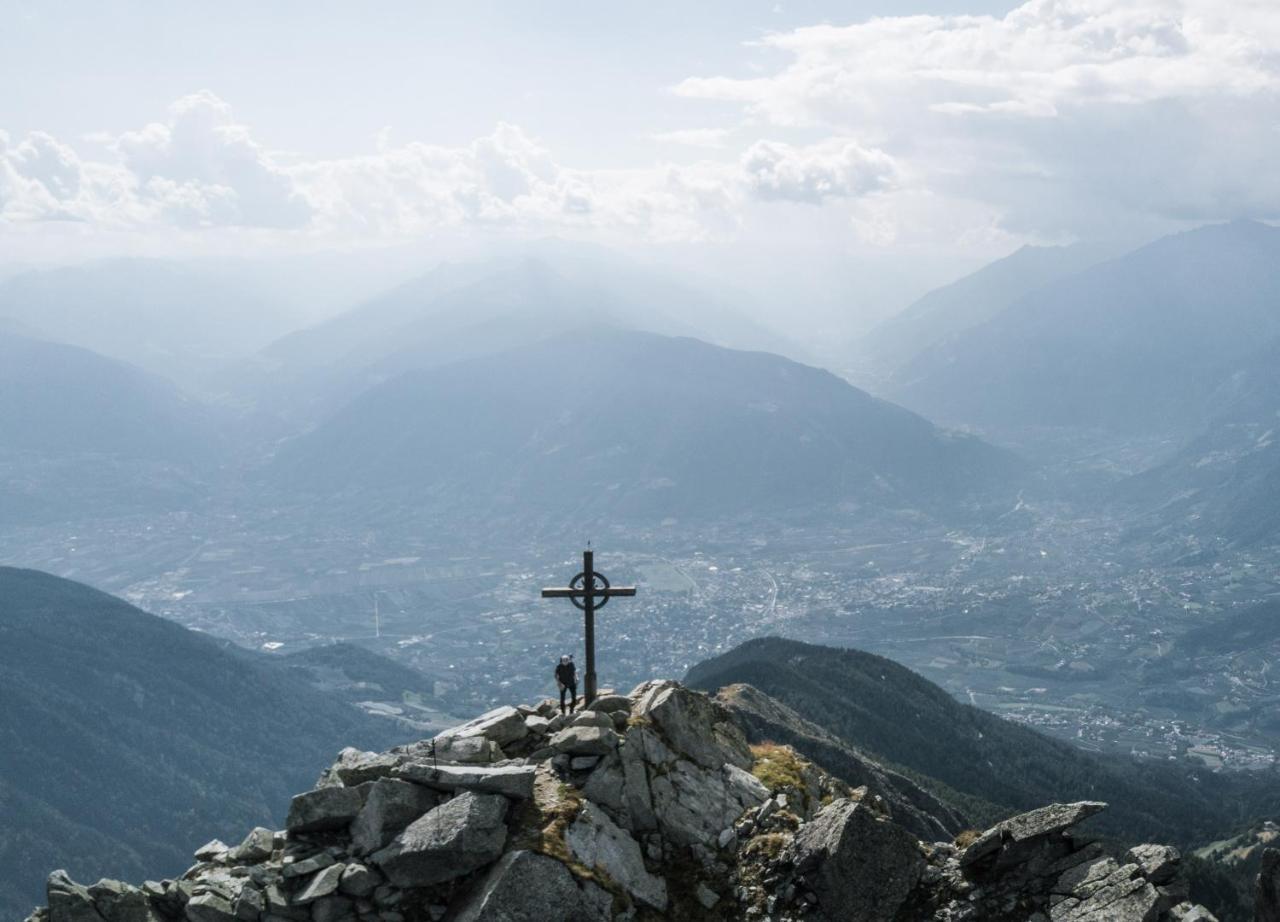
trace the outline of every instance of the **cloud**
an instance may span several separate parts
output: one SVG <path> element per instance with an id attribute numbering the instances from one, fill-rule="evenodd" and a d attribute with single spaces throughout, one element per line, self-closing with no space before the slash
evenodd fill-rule
<path id="1" fill-rule="evenodd" d="M 779 142 L 757 141 L 742 157 L 741 164 L 747 185 L 755 195 L 765 200 L 778 200 L 820 204 L 827 199 L 856 197 L 885 189 L 893 183 L 898 171 L 891 157 L 879 150 L 869 150 L 850 140 L 834 139 L 811 146 L 799 148 Z"/>
<path id="2" fill-rule="evenodd" d="M 1280 119 L 1280 19 L 1272 0 L 1030 0 L 1004 16 L 908 16 L 879 18 L 851 26 L 816 26 L 768 36 L 758 44 L 787 56 L 780 68 L 747 78 L 717 76 L 688 78 L 674 88 L 683 97 L 739 104 L 747 118 L 780 130 L 825 131 L 886 154 L 921 185 L 946 197 L 979 199 L 1000 209 L 1008 226 L 1032 231 L 1095 230 L 1118 212 L 1186 220 L 1280 216 L 1280 180 L 1273 178 Z"/>
<path id="3" fill-rule="evenodd" d="M 310 221 L 313 211 L 310 201 L 288 173 L 253 140 L 247 127 L 235 122 L 229 105 L 207 90 L 178 99 L 170 108 L 168 120 L 120 135 L 115 144 L 124 166 L 138 179 L 140 199 L 155 203 L 162 213 L 181 225 L 231 225 L 280 228 L 301 227 Z"/>
<path id="4" fill-rule="evenodd" d="M 729 129 L 709 128 L 694 128 L 652 133 L 648 137 L 652 140 L 661 144 L 670 144 L 709 149 L 723 149 L 730 134 Z"/>

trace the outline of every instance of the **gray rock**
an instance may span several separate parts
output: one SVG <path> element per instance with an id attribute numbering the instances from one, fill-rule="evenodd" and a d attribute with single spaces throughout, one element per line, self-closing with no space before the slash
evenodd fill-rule
<path id="1" fill-rule="evenodd" d="M 1170 922 L 1218 922 L 1217 917 L 1205 907 L 1185 901 L 1169 910 L 1168 915 Z"/>
<path id="2" fill-rule="evenodd" d="M 159 918 L 153 911 L 147 895 L 140 889 L 119 881 L 104 879 L 89 887 L 88 893 L 98 912 L 106 922 L 155 922 Z"/>
<path id="3" fill-rule="evenodd" d="M 328 771 L 328 775 L 340 781 L 344 786 L 353 787 L 388 776 L 402 758 L 394 753 L 378 753 L 359 750 L 353 747 L 347 747 L 340 752 L 338 758 Z"/>
<path id="4" fill-rule="evenodd" d="M 719 902 L 720 897 L 704 883 L 699 882 L 695 889 L 695 896 L 698 901 L 705 909 L 710 910 Z"/>
<path id="5" fill-rule="evenodd" d="M 1280 922 L 1280 850 L 1272 848 L 1265 848 L 1262 854 L 1259 873 L 1255 880 L 1255 922 Z"/>
<path id="6" fill-rule="evenodd" d="M 409 760 L 465 764 L 486 764 L 500 761 L 506 757 L 498 744 L 482 736 L 460 737 L 451 737 L 443 736 L 409 746 Z"/>
<path id="7" fill-rule="evenodd" d="M 650 787 L 644 757 L 643 731 L 640 727 L 627 730 L 626 741 L 620 750 L 624 786 L 625 810 L 628 827 L 636 832 L 657 829 L 657 819 L 653 811 Z"/>
<path id="8" fill-rule="evenodd" d="M 618 737 L 612 728 L 589 726 L 575 726 L 561 730 L 551 738 L 549 745 L 559 753 L 571 755 L 606 755 L 618 746 Z"/>
<path id="9" fill-rule="evenodd" d="M 601 758 L 600 756 L 586 755 L 588 756 L 575 756 L 571 758 L 569 767 L 572 772 L 592 771 L 598 764 Z"/>
<path id="10" fill-rule="evenodd" d="M 960 866 L 968 866 L 1010 844 L 1018 844 L 1034 838 L 1056 836 L 1073 826 L 1105 809 L 1106 803 L 1085 801 L 1068 804 L 1054 804 L 1010 818 L 985 831 L 966 848 L 960 857 Z"/>
<path id="11" fill-rule="evenodd" d="M 568 726 L 595 726 L 613 729 L 614 725 L 612 718 L 603 712 L 592 710 L 584 710 L 578 712 L 568 719 Z"/>
<path id="12" fill-rule="evenodd" d="M 861 922 L 891 922 L 924 872 L 925 862 L 915 838 L 864 804 L 842 798 L 825 807 L 800 829 L 783 855 L 798 868 L 809 869 L 806 874 L 807 887 L 817 895 L 817 907 L 809 917 L 827 921 L 857 919 Z"/>
<path id="13" fill-rule="evenodd" d="M 550 719 L 539 715 L 525 717 L 525 724 L 530 733 L 540 736 L 547 735 L 549 731 Z"/>
<path id="14" fill-rule="evenodd" d="M 667 890 L 665 881 L 646 870 L 640 845 L 591 802 L 587 800 L 565 834 L 565 841 L 571 853 L 585 866 L 604 871 L 609 877 L 628 891 L 633 898 L 659 911 L 665 910 L 667 903 Z"/>
<path id="15" fill-rule="evenodd" d="M 756 778 L 726 762 L 717 770 L 710 770 L 685 760 L 677 760 L 662 773 L 655 773 L 649 780 L 653 814 L 658 827 L 671 841 L 681 845 L 715 847 L 721 831 L 735 822 L 745 810 L 756 808 L 768 798 L 768 792 Z"/>
<path id="16" fill-rule="evenodd" d="M 629 696 L 613 694 L 598 696 L 592 703 L 592 710 L 608 714 L 620 712 L 630 712 L 633 703 Z"/>
<path id="17" fill-rule="evenodd" d="M 382 848 L 391 842 L 401 830 L 436 805 L 437 795 L 432 791 L 420 785 L 389 778 L 382 778 L 372 783 L 362 808 L 350 827 L 353 852 L 363 855 Z"/>
<path id="18" fill-rule="evenodd" d="M 1050 908 L 1050 919 L 1054 922 L 1154 922 L 1159 914 L 1159 895 L 1154 887 L 1141 876 L 1137 865 L 1129 864 L 1114 870 L 1101 880 L 1090 880 L 1086 896 L 1080 895 L 1066 898 Z"/>
<path id="19" fill-rule="evenodd" d="M 325 851 L 304 859 L 283 864 L 282 874 L 285 878 L 304 877 L 335 864 L 335 859 Z"/>
<path id="20" fill-rule="evenodd" d="M 438 735 L 435 741 L 461 739 L 475 737 L 483 737 L 501 746 L 516 742 L 524 738 L 529 732 L 522 714 L 515 707 L 503 706 L 490 711 L 461 726 L 450 729 Z"/>
<path id="21" fill-rule="evenodd" d="M 1161 885 L 1170 883 L 1178 874 L 1181 858 L 1180 852 L 1172 846 L 1152 844 L 1143 844 L 1131 848 L 1126 854 L 1127 861 L 1138 865 L 1142 873 L 1152 884 Z"/>
<path id="22" fill-rule="evenodd" d="M 66 871 L 60 869 L 50 873 L 46 883 L 46 893 L 50 922 L 103 922 L 94 905 L 87 888 L 72 881 Z"/>
<path id="23" fill-rule="evenodd" d="M 370 896 L 382 882 L 381 876 L 365 865 L 358 863 L 352 863 L 347 865 L 342 875 L 339 887 L 341 892 L 352 897 L 363 898 Z"/>
<path id="24" fill-rule="evenodd" d="M 322 831 L 345 828 L 357 817 L 363 804 L 367 789 L 364 785 L 357 787 L 326 787 L 297 795 L 292 799 L 285 827 L 290 833 Z"/>
<path id="25" fill-rule="evenodd" d="M 395 772 L 398 778 L 443 791 L 469 791 L 491 794 L 501 794 L 514 799 L 532 799 L 536 765 L 523 764 L 507 765 L 432 765 L 428 763 L 411 762 L 399 767 Z"/>
<path id="26" fill-rule="evenodd" d="M 185 907 L 185 917 L 192 922 L 235 922 L 236 916 L 234 906 L 231 900 L 219 893 L 209 891 L 194 895 Z"/>
<path id="27" fill-rule="evenodd" d="M 227 859 L 238 864 L 249 864 L 256 863 L 269 858 L 274 849 L 274 832 L 263 827 L 255 827 L 239 845 L 229 850 Z"/>
<path id="28" fill-rule="evenodd" d="M 241 891 L 234 904 L 234 911 L 237 919 L 247 922 L 256 922 L 261 914 L 265 909 L 265 900 L 262 893 L 252 886 L 246 886 Z"/>
<path id="29" fill-rule="evenodd" d="M 344 864 L 333 864 L 313 874 L 292 901 L 293 905 L 305 905 L 321 898 L 329 896 L 337 891 L 346 868 Z"/>
<path id="30" fill-rule="evenodd" d="M 466 792 L 435 808 L 409 826 L 386 848 L 374 854 L 371 859 L 394 885 L 403 888 L 428 886 L 466 874 L 495 860 L 502 852 L 507 833 L 504 821 L 508 806 L 508 800 L 502 796 Z"/>
<path id="31" fill-rule="evenodd" d="M 553 918 L 558 922 L 598 922 L 612 917 L 609 894 L 594 885 L 580 887 L 566 867 L 555 859 L 519 849 L 504 855 L 464 897 L 447 917 L 450 922 L 548 922 Z"/>
<path id="32" fill-rule="evenodd" d="M 689 759 L 706 768 L 717 769 L 726 762 L 744 769 L 752 767 L 753 759 L 744 734 L 729 711 L 722 705 L 705 695 L 689 690 L 674 682 L 656 683 L 642 692 L 633 709 L 634 716 L 650 720 L 669 744 Z"/>
<path id="33" fill-rule="evenodd" d="M 600 759 L 595 768 L 581 789 L 584 797 L 609 809 L 616 816 L 625 809 L 625 779 L 620 755 L 616 752 Z"/>
<path id="34" fill-rule="evenodd" d="M 222 860 L 226 855 L 230 848 L 225 843 L 218 839 L 214 839 L 197 849 L 193 854 L 196 860 L 214 862 Z"/>

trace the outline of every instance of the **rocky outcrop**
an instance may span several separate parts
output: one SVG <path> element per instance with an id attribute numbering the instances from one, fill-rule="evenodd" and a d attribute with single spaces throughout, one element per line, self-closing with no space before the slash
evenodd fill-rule
<path id="1" fill-rule="evenodd" d="M 960 811 L 942 801 L 908 778 L 887 768 L 827 730 L 807 720 L 794 710 L 751 685 L 740 683 L 720 688 L 716 697 L 742 724 L 750 741 L 757 743 L 768 741 L 788 744 L 852 787 L 865 787 L 884 802 L 894 822 L 926 841 L 952 837 L 972 825 Z"/>
<path id="2" fill-rule="evenodd" d="M 500 708 L 429 740 L 383 753 L 343 750 L 311 790 L 292 799 L 285 830 L 252 829 L 238 845 L 213 841 L 196 851 L 196 863 L 180 878 L 133 885 L 107 880 L 86 887 L 55 871 L 48 880 L 48 905 L 34 912 L 30 922 L 528 922 L 550 920 L 735 920 L 887 922 L 980 920 L 1042 922 L 1208 922 L 1212 914 L 1187 902 L 1176 849 L 1148 844 L 1114 855 L 1075 831 L 1102 803 L 1058 804 L 1023 814 L 955 843 L 920 838 L 956 820 L 929 815 L 930 796 L 870 763 L 862 768 L 868 783 L 852 786 L 806 760 L 791 747 L 749 739 L 740 710 L 669 681 L 654 681 L 625 694 L 603 694 L 593 708 L 567 718 L 554 703 Z M 1258 891 L 1275 892 L 1275 861 Z M 774 708 L 755 698 L 756 712 Z"/>

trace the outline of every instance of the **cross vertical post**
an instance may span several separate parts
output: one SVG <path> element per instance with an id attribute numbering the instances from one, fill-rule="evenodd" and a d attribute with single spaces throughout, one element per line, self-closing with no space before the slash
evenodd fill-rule
<path id="1" fill-rule="evenodd" d="M 587 592 L 584 597 L 585 647 L 586 669 L 584 695 L 584 707 L 589 708 L 596 696 L 596 688 L 597 678 L 595 666 L 594 622 L 595 602 L 594 592 Z M 584 550 L 583 555 L 583 573 L 587 575 L 588 588 L 595 589 L 594 581 L 593 550 Z"/>
<path id="2" fill-rule="evenodd" d="M 597 691 L 597 677 L 595 665 L 595 647 L 594 616 L 596 611 L 601 608 L 613 597 L 621 596 L 625 597 L 636 596 L 636 587 L 612 587 L 604 575 L 594 570 L 594 552 L 588 549 L 583 552 L 583 570 L 571 580 L 566 588 L 544 588 L 541 593 L 542 598 L 569 598 L 572 604 L 584 612 L 584 622 L 586 663 L 584 707 L 589 707 L 595 699 Z"/>

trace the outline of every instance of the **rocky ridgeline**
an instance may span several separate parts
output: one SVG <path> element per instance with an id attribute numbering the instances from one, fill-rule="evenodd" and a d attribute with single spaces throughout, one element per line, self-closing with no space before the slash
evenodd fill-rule
<path id="1" fill-rule="evenodd" d="M 1072 829 L 1104 805 L 1087 803 L 1047 806 L 956 842 L 923 843 L 895 820 L 893 803 L 865 785 L 852 789 L 781 745 L 749 746 L 736 716 L 721 703 L 672 682 L 643 683 L 629 695 L 605 694 L 590 709 L 565 719 L 549 700 L 535 707 L 503 707 L 424 742 L 380 754 L 345 749 L 312 790 L 294 797 L 283 832 L 257 828 L 233 848 L 215 840 L 197 851 L 195 865 L 177 879 L 133 885 L 107 880 L 83 887 L 58 870 L 48 878 L 48 901 L 27 922 L 545 922 L 603 920 L 1037 920 L 1041 922 L 1190 922 L 1213 917 L 1187 901 L 1176 849 L 1147 844 L 1115 857 Z"/>

